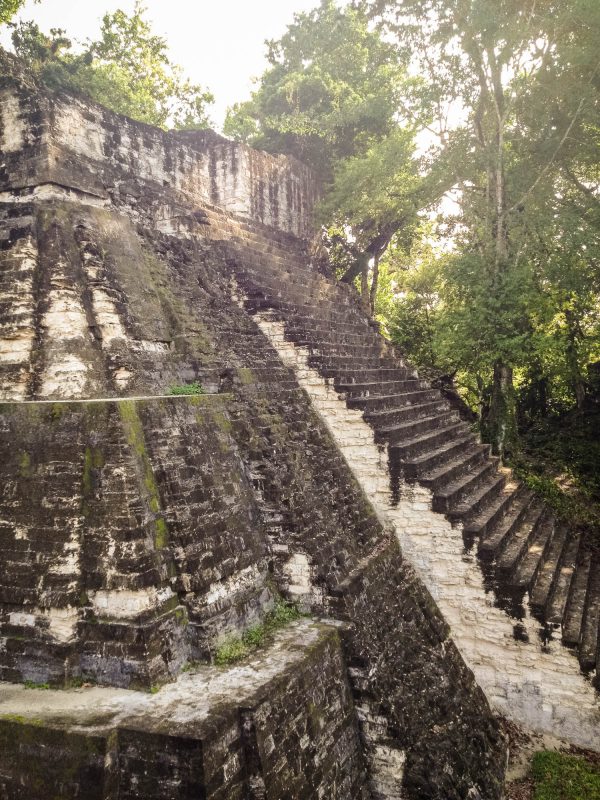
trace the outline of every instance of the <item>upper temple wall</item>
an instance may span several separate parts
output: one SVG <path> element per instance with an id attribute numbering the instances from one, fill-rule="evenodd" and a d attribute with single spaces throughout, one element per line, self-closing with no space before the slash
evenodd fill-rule
<path id="1" fill-rule="evenodd" d="M 211 131 L 166 132 L 112 112 L 88 99 L 27 88 L 15 77 L 0 76 L 0 191 L 27 188 L 50 183 L 104 197 L 125 183 L 135 182 L 170 190 L 191 205 L 212 204 L 246 219 L 304 238 L 310 238 L 313 228 L 313 210 L 319 195 L 318 180 L 310 169 L 294 158 L 272 155 L 226 139 Z"/>

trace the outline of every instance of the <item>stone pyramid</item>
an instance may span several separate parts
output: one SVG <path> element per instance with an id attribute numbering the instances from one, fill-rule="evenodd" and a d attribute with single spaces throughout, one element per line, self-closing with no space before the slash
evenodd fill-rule
<path id="1" fill-rule="evenodd" d="M 352 292 L 337 287 L 311 251 L 312 211 L 319 194 L 318 180 L 300 162 L 251 150 L 210 132 L 168 133 L 131 121 L 79 97 L 47 92 L 7 55 L 0 56 L 0 797 L 9 800 L 252 798 L 291 799 L 501 798 L 507 746 L 497 716 L 500 711 L 541 730 L 556 727 L 580 744 L 597 745 L 598 703 L 574 656 L 559 643 L 526 642 L 532 621 L 494 599 L 503 594 L 472 557 L 456 553 L 452 513 L 495 478 L 497 466 L 466 432 L 444 399 L 394 353 L 364 317 Z M 564 569 L 562 585 L 552 577 L 545 601 L 576 613 L 575 586 L 585 587 L 577 632 L 580 652 L 591 653 L 597 642 L 579 632 L 593 627 L 597 589 L 591 556 L 553 528 L 547 539 Z M 249 632 L 263 644 L 238 663 L 225 657 Z M 442 480 L 443 451 L 453 456 L 451 482 Z M 478 469 L 470 486 L 454 455 Z M 511 481 L 498 479 L 490 499 L 504 498 Z M 294 607 L 285 627 L 270 623 Z M 512 636 L 517 617 L 525 635 Z"/>

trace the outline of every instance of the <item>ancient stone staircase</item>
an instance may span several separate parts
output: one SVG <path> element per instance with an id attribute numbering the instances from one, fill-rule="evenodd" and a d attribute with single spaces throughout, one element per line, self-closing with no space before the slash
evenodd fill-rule
<path id="1" fill-rule="evenodd" d="M 517 620 L 523 616 L 526 596 L 531 612 L 549 633 L 556 626 L 561 626 L 562 643 L 576 649 L 582 671 L 594 670 L 598 657 L 598 633 L 600 614 L 600 557 L 578 532 L 556 518 L 548 507 L 495 458 L 437 389 L 418 377 L 417 372 L 392 349 L 362 311 L 352 290 L 333 282 L 308 264 L 307 254 L 283 241 L 273 244 L 266 254 L 261 234 L 248 223 L 243 240 L 230 241 L 227 246 L 235 276 L 244 293 L 246 309 L 252 313 L 269 312 L 284 323 L 286 339 L 309 351 L 309 364 L 332 383 L 349 408 L 361 410 L 372 429 L 377 443 L 388 448 L 392 483 L 401 476 L 405 481 L 414 482 L 431 489 L 433 509 L 462 527 L 466 552 L 475 546 L 487 589 L 494 591 L 496 604 Z"/>

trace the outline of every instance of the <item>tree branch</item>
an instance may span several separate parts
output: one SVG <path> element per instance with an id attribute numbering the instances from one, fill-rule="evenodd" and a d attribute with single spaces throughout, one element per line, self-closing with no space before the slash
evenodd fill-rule
<path id="1" fill-rule="evenodd" d="M 526 200 L 533 192 L 548 172 L 568 138 L 584 106 L 586 99 L 585 93 L 581 99 L 568 127 L 554 151 L 551 157 L 534 182 L 529 188 L 514 205 L 507 210 L 507 215 L 512 213 L 522 206 Z M 598 71 L 600 65 L 597 65 L 588 83 L 590 84 Z"/>

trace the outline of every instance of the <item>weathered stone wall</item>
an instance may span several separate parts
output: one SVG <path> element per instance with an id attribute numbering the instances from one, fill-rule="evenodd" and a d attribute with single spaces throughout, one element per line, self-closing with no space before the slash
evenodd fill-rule
<path id="1" fill-rule="evenodd" d="M 177 672 L 185 661 L 208 657 L 211 648 L 227 634 L 256 622 L 273 601 L 266 585 L 267 545 L 251 486 L 227 430 L 231 424 L 221 396 L 201 398 L 58 404 L 6 404 L 0 407 L 0 447 L 5 456 L 0 467 L 1 622 L 4 646 L 0 659 L 1 679 L 64 683 L 79 677 L 113 685 L 152 685 Z"/>
<path id="2" fill-rule="evenodd" d="M 0 82 L 0 150 L 4 156 L 0 171 L 0 190 L 28 189 L 34 186 L 53 184 L 86 192 L 101 199 L 128 192 L 135 202 L 140 200 L 142 184 L 169 189 L 192 208 L 210 203 L 241 217 L 300 236 L 308 236 L 312 230 L 312 213 L 318 194 L 317 181 L 309 169 L 294 159 L 270 155 L 230 141 L 210 131 L 188 132 L 165 132 L 114 114 L 86 99 L 25 91 L 6 76 Z"/>

